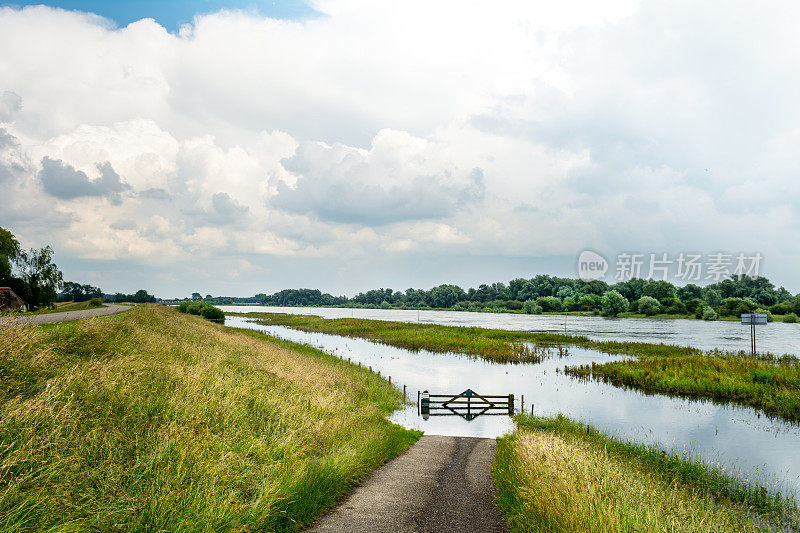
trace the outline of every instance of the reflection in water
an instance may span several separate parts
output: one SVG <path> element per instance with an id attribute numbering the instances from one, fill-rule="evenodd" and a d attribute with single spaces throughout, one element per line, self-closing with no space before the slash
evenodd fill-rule
<path id="1" fill-rule="evenodd" d="M 750 329 L 737 321 L 710 321 L 679 319 L 639 318 L 611 318 L 580 316 L 568 316 L 567 321 L 568 334 L 585 335 L 593 339 L 675 344 L 697 347 L 703 350 L 719 349 L 729 351 L 750 350 Z M 458 326 L 469 326 L 520 331 L 546 331 L 560 333 L 564 331 L 564 317 L 556 315 L 532 315 L 465 312 L 332 308 L 269 307 L 263 306 L 219 306 L 226 312 L 280 312 L 294 314 L 310 314 L 330 318 L 342 318 L 351 317 L 403 322 L 416 322 L 429 323 Z M 790 354 L 800 355 L 800 324 L 784 323 L 771 323 L 758 329 L 757 348 L 759 352 L 768 352 L 779 355 Z"/>
<path id="2" fill-rule="evenodd" d="M 260 326 L 240 317 L 228 317 L 225 325 L 255 329 L 285 339 L 314 346 L 342 358 L 348 358 L 392 378 L 392 382 L 400 387 L 407 385 L 411 402 L 416 400 L 417 391 L 450 392 L 471 389 L 488 394 L 514 394 L 518 410 L 524 395 L 525 408 L 541 415 L 562 414 L 595 426 L 603 432 L 640 443 L 656 444 L 670 451 L 695 455 L 708 462 L 777 487 L 782 492 L 800 494 L 800 426 L 769 419 L 752 409 L 641 393 L 594 381 L 577 380 L 562 373 L 563 366 L 618 360 L 622 358 L 584 349 L 572 348 L 560 358 L 557 351 L 537 364 L 499 364 L 455 354 L 437 354 L 425 351 L 414 352 L 364 340 L 317 333 L 308 333 L 280 326 Z M 392 413 L 391 420 L 406 427 L 422 430 L 429 434 L 492 437 L 500 436 L 513 430 L 512 420 L 506 416 L 479 417 L 469 422 L 457 417 L 432 417 L 426 421 L 418 416 L 416 403 Z"/>

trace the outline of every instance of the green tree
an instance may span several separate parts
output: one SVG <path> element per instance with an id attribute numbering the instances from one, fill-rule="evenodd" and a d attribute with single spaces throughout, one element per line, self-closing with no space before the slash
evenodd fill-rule
<path id="1" fill-rule="evenodd" d="M 139 290 L 133 295 L 132 300 L 134 303 L 138 303 L 155 302 L 155 297 L 151 295 L 145 290 L 141 289 L 143 290 Z"/>
<path id="2" fill-rule="evenodd" d="M 723 299 L 722 294 L 719 290 L 713 289 L 707 289 L 704 295 L 704 299 L 707 305 L 712 308 L 716 311 L 721 304 Z"/>
<path id="3" fill-rule="evenodd" d="M 618 314 L 627 310 L 629 301 L 616 290 L 611 290 L 604 293 L 602 300 L 602 314 L 605 316 L 617 316 Z"/>
<path id="4" fill-rule="evenodd" d="M 645 284 L 641 293 L 645 296 L 649 296 L 654 298 L 660 302 L 663 303 L 675 297 L 675 286 L 664 280 L 648 280 Z"/>
<path id="5" fill-rule="evenodd" d="M 639 278 L 633 278 L 629 280 L 615 284 L 612 288 L 616 290 L 631 302 L 638 301 L 643 294 L 644 287 L 647 282 L 643 279 Z"/>
<path id="6" fill-rule="evenodd" d="M 685 302 L 689 302 L 690 300 L 702 298 L 702 288 L 695 284 L 688 284 L 678 288 L 677 291 L 677 296 L 681 301 Z M 694 312 L 693 308 L 690 312 Z"/>
<path id="7" fill-rule="evenodd" d="M 546 312 L 557 312 L 562 310 L 562 304 L 561 300 L 557 297 L 553 296 L 546 296 L 544 297 L 540 297 L 536 299 L 536 303 Z"/>
<path id="8" fill-rule="evenodd" d="M 27 252 L 21 252 L 17 262 L 21 273 L 21 278 L 27 286 L 26 300 L 34 307 L 39 307 L 49 305 L 56 299 L 57 293 L 62 284 L 63 276 L 61 272 L 52 261 L 53 251 L 49 245 L 38 250 L 32 249 Z"/>
<path id="9" fill-rule="evenodd" d="M 69 281 L 63 283 L 61 291 L 58 296 L 58 301 L 67 301 L 80 302 L 87 301 L 93 298 L 102 298 L 102 289 L 86 284 L 81 284 Z"/>
<path id="10" fill-rule="evenodd" d="M 526 314 L 542 314 L 542 307 L 537 304 L 533 299 L 527 299 L 523 305 L 523 309 Z"/>
<path id="11" fill-rule="evenodd" d="M 11 232 L 1 227 L 0 228 L 0 282 L 6 282 L 11 276 L 12 270 L 12 266 L 20 258 L 21 250 L 19 243 Z"/>
<path id="12" fill-rule="evenodd" d="M 642 296 L 638 301 L 638 311 L 643 314 L 647 316 L 652 316 L 660 312 L 662 307 L 658 300 L 653 297 L 649 296 Z"/>

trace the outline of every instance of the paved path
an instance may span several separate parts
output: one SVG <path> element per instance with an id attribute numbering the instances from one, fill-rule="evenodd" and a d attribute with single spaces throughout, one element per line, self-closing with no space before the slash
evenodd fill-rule
<path id="1" fill-rule="evenodd" d="M 29 321 L 37 325 L 59 322 L 63 322 L 92 317 L 103 316 L 119 313 L 131 309 L 131 306 L 127 306 L 114 304 L 108 304 L 104 307 L 94 308 L 90 309 L 39 314 L 0 318 L 0 321 L 9 320 L 23 321 L 25 322 Z"/>
<path id="2" fill-rule="evenodd" d="M 495 490 L 490 468 L 495 454 L 496 440 L 466 437 L 424 436 L 406 452 L 378 469 L 339 506 L 307 530 L 316 533 L 341 532 L 460 532 L 508 532 L 506 523 L 494 502 Z"/>

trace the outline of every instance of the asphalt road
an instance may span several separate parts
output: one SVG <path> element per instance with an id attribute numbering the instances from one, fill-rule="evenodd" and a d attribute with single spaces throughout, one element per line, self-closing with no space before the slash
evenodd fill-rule
<path id="1" fill-rule="evenodd" d="M 63 322 L 86 318 L 109 315 L 119 313 L 131 309 L 131 307 L 122 305 L 112 304 L 107 304 L 103 307 L 82 310 L 59 312 L 42 314 L 26 315 L 14 317 L 8 317 L 0 318 L 0 321 L 7 320 L 13 320 L 27 322 L 29 321 L 34 324 L 39 325 L 48 324 L 58 322 Z"/>
<path id="2" fill-rule="evenodd" d="M 508 531 L 506 523 L 494 502 L 495 490 L 490 468 L 495 454 L 496 440 L 466 437 L 424 436 L 403 454 L 378 469 L 338 507 L 322 518 L 307 531 L 316 533 L 341 532 L 364 532 L 368 533 L 389 532 L 483 532 L 488 533 Z"/>

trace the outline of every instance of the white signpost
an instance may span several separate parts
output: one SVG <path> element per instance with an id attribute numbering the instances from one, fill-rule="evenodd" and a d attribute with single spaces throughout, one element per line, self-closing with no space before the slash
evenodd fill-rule
<path id="1" fill-rule="evenodd" d="M 767 315 L 762 313 L 750 313 L 748 314 L 741 314 L 741 320 L 743 325 L 750 325 L 751 329 L 751 352 L 754 356 L 756 353 L 756 340 L 755 325 L 767 325 Z"/>

